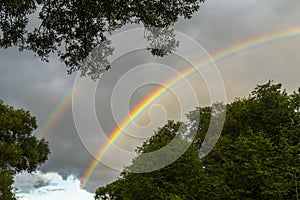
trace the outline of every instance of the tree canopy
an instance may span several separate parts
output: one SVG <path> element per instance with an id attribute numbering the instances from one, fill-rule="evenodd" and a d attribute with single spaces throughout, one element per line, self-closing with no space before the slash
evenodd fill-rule
<path id="1" fill-rule="evenodd" d="M 225 123 L 220 137 L 216 145 L 208 155 L 200 159 L 198 156 L 199 150 L 207 131 L 211 115 L 211 107 L 197 107 L 195 111 L 191 111 L 186 115 L 190 119 L 197 117 L 200 110 L 200 123 L 196 137 L 189 148 L 180 158 L 170 165 L 159 170 L 148 173 L 130 173 L 130 166 L 125 168 L 118 180 L 96 190 L 95 199 L 120 199 L 124 200 L 131 199 L 159 199 L 181 200 L 200 199 L 206 200 L 217 199 L 262 199 L 266 200 L 277 199 L 299 199 L 300 183 L 300 88 L 291 94 L 281 89 L 281 84 L 274 84 L 270 81 L 263 85 L 258 85 L 247 98 L 238 98 L 227 105 Z M 174 138 L 177 133 L 180 122 L 169 121 L 164 127 L 158 129 L 155 134 L 138 149 L 139 153 L 153 151 L 162 147 Z"/>
<path id="2" fill-rule="evenodd" d="M 31 116 L 29 112 L 22 109 L 14 109 L 13 107 L 6 105 L 0 100 L 0 181 L 0 200 L 8 200 L 15 199 L 12 186 L 13 182 L 13 175 L 14 175 L 23 171 L 32 172 L 36 170 L 38 166 L 46 161 L 50 152 L 47 141 L 44 139 L 37 139 L 36 136 L 32 135 L 32 131 L 37 128 L 36 119 L 35 117 Z"/>
<path id="3" fill-rule="evenodd" d="M 0 47 L 5 48 L 15 46 L 22 50 L 26 49 L 32 51 L 43 60 L 47 61 L 49 54 L 55 52 L 66 65 L 70 74 L 77 70 L 81 70 L 83 75 L 95 75 L 91 78 L 97 78 L 103 70 L 107 70 L 110 66 L 107 60 L 107 56 L 111 55 L 113 50 L 108 39 L 108 35 L 127 24 L 142 24 L 149 29 L 152 36 L 146 38 L 152 41 L 149 48 L 154 55 L 163 56 L 172 51 L 178 44 L 168 37 L 173 36 L 171 27 L 177 21 L 179 17 L 187 18 L 191 18 L 193 13 L 199 9 L 200 5 L 205 0 L 117 0 L 113 1 L 93 0 L 5 0 L 0 2 Z M 101 60 L 87 69 L 82 67 L 84 60 L 97 46 L 101 47 L 97 56 L 101 56 Z M 158 36 L 151 27 L 157 27 L 166 29 L 166 31 L 160 31 Z M 160 42 L 160 46 L 155 46 L 155 40 Z M 157 40 L 163 36 L 167 40 Z M 34 14 L 38 14 L 38 21 Z M 167 44 L 161 44 L 163 41 Z"/>

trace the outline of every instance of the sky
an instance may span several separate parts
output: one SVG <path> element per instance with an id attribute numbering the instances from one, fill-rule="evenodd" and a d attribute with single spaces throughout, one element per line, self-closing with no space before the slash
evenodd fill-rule
<path id="1" fill-rule="evenodd" d="M 128 26 L 114 33 L 111 38 L 115 48 L 115 52 L 111 70 L 107 72 L 96 83 L 86 78 L 80 78 L 77 74 L 67 75 L 65 67 L 55 56 L 51 56 L 49 63 L 44 63 L 29 52 L 19 52 L 15 48 L 0 50 L 0 98 L 7 104 L 28 110 L 37 118 L 39 128 L 33 133 L 40 137 L 45 137 L 49 142 L 51 153 L 47 162 L 40 167 L 38 171 L 32 174 L 23 173 L 15 176 L 15 186 L 20 200 L 46 200 L 54 198 L 68 200 L 93 199 L 95 189 L 115 180 L 124 166 L 129 164 L 134 155 L 134 148 L 150 136 L 156 128 L 161 126 L 169 119 L 183 119 L 184 114 L 198 105 L 207 105 L 223 94 L 226 102 L 231 102 L 236 97 L 246 97 L 257 84 L 264 84 L 270 79 L 277 83 L 281 83 L 289 93 L 300 87 L 300 12 L 300 3 L 296 0 L 225 0 L 207 0 L 191 20 L 180 20 L 174 25 L 180 40 L 180 45 L 176 55 L 172 55 L 162 59 L 153 57 L 145 50 L 136 50 L 144 44 L 138 26 Z M 201 63 L 204 60 L 213 60 L 209 67 L 199 68 L 199 72 L 185 78 L 166 92 L 139 115 L 135 120 L 105 152 L 84 188 L 80 188 L 80 183 L 83 179 L 87 170 L 98 153 L 106 144 L 106 140 L 113 132 L 117 125 L 121 124 L 130 112 L 161 85 L 165 84 L 174 77 L 178 77 L 183 71 Z M 266 38 L 298 28 L 298 36 L 269 41 L 247 48 L 241 48 L 249 41 L 256 41 L 260 38 Z M 241 50 L 219 59 L 217 55 L 239 45 Z M 209 73 L 210 67 L 215 69 L 214 74 Z"/>

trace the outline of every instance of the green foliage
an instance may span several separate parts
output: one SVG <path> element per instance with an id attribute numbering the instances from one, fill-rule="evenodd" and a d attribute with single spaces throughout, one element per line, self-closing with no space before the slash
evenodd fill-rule
<path id="1" fill-rule="evenodd" d="M 33 130 L 37 128 L 36 120 L 35 117 L 32 117 L 29 112 L 22 109 L 15 109 L 10 106 L 4 105 L 2 101 L 0 101 L 0 181 L 0 199 L 9 199 L 10 195 L 13 200 L 12 186 L 13 180 L 13 175 L 20 172 L 25 171 L 31 172 L 36 170 L 38 166 L 46 161 L 48 156 L 50 152 L 47 141 L 43 139 L 38 140 L 35 136 L 31 135 Z"/>
<path id="2" fill-rule="evenodd" d="M 84 60 L 97 46 L 101 46 L 102 52 L 97 56 L 103 56 L 101 62 L 96 63 L 97 67 L 93 65 L 87 70 L 95 75 L 91 78 L 98 78 L 99 74 L 111 67 L 107 63 L 107 57 L 111 55 L 113 50 L 107 36 L 113 31 L 131 23 L 142 24 L 146 27 L 154 27 L 165 28 L 166 32 L 161 32 L 160 37 L 167 38 L 167 40 L 160 40 L 160 47 L 155 46 L 156 42 L 152 43 L 150 46 L 151 51 L 154 55 L 163 56 L 173 51 L 177 45 L 173 38 L 172 29 L 169 29 L 180 17 L 191 18 L 193 13 L 197 11 L 204 0 L 117 0 L 113 1 L 93 0 L 49 0 L 45 1 L 39 0 L 5 0 L 0 2 L 0 47 L 5 48 L 13 46 L 17 46 L 21 50 L 26 49 L 32 51 L 46 62 L 50 53 L 56 52 L 62 61 L 67 65 L 69 73 L 79 70 L 83 71 L 83 75 L 90 75 L 83 69 Z M 38 13 L 40 24 L 34 24 L 33 31 L 27 26 L 29 21 L 38 22 L 31 14 Z M 154 37 L 154 41 L 159 37 Z"/>
<path id="3" fill-rule="evenodd" d="M 291 94 L 281 90 L 281 85 L 270 82 L 257 86 L 248 98 L 237 99 L 233 102 L 227 105 L 227 113 L 223 130 L 217 144 L 207 156 L 201 159 L 198 157 L 199 149 L 203 141 L 210 122 L 212 107 L 199 107 L 194 111 L 188 113 L 187 117 L 191 120 L 200 117 L 200 122 L 197 135 L 191 146 L 180 158 L 170 165 L 159 170 L 148 173 L 130 173 L 130 167 L 125 169 L 117 181 L 100 188 L 96 191 L 96 199 L 137 199 L 199 199 L 203 200 L 218 199 L 259 199 L 263 200 L 282 199 L 299 199 L 300 179 L 300 89 Z M 151 152 L 165 146 L 176 136 L 178 127 L 183 123 L 170 121 L 161 128 L 147 141 L 138 149 L 138 153 Z M 139 156 L 132 161 L 134 163 Z M 200 111 L 200 115 L 196 114 Z"/>
<path id="4" fill-rule="evenodd" d="M 0 200 L 16 200 L 15 194 L 13 192 L 13 186 L 12 188 L 13 181 L 13 177 L 11 173 L 12 172 L 6 171 L 0 171 L 0 182 L 1 180 L 0 187 Z"/>

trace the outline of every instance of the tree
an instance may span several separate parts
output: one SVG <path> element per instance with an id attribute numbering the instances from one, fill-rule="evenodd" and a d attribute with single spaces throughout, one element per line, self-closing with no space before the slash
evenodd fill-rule
<path id="1" fill-rule="evenodd" d="M 224 127 L 217 144 L 208 155 L 200 159 L 198 156 L 200 147 L 204 141 L 205 135 L 210 123 L 212 108 L 208 107 L 197 107 L 195 111 L 188 112 L 187 117 L 191 120 L 200 117 L 197 135 L 191 146 L 180 158 L 170 165 L 162 169 L 148 173 L 138 174 L 130 173 L 130 166 L 125 169 L 117 181 L 100 188 L 96 191 L 95 199 L 199 199 L 203 200 L 216 199 L 259 199 L 263 200 L 280 199 L 299 199 L 300 182 L 300 89 L 289 95 L 285 90 L 281 91 L 281 84 L 274 84 L 270 81 L 263 85 L 258 85 L 247 98 L 236 99 L 226 107 L 226 117 Z M 137 150 L 141 153 L 157 150 L 167 144 L 177 134 L 178 125 L 182 123 L 171 121 L 158 131 Z M 133 164 L 138 157 L 132 161 Z"/>
<path id="2" fill-rule="evenodd" d="M 22 109 L 14 109 L 13 107 L 6 105 L 0 100 L 0 181 L 0 200 L 6 200 L 15 199 L 12 189 L 13 179 L 13 175 L 14 175 L 23 171 L 32 172 L 37 169 L 38 166 L 46 161 L 48 156 L 50 152 L 47 141 L 44 139 L 37 139 L 36 136 L 32 135 L 32 131 L 37 128 L 36 118 L 31 116 L 29 112 Z"/>
<path id="3" fill-rule="evenodd" d="M 13 194 L 13 189 L 12 185 L 14 181 L 13 182 L 13 177 L 11 173 L 8 171 L 1 171 L 0 174 L 0 178 L 1 182 L 0 187 L 0 199 L 3 200 L 15 200 L 16 198 L 14 192 Z"/>
<path id="4" fill-rule="evenodd" d="M 32 51 L 43 60 L 47 61 L 50 53 L 56 52 L 60 58 L 66 65 L 69 73 L 80 70 L 82 65 L 84 65 L 84 60 L 97 46 L 101 46 L 101 55 L 103 56 L 102 61 L 95 72 L 95 65 L 87 71 L 97 75 L 94 78 L 100 77 L 97 73 L 101 73 L 111 67 L 107 62 L 107 56 L 111 55 L 113 50 L 107 37 L 113 31 L 122 27 L 127 24 L 142 24 L 146 27 L 157 27 L 167 29 L 159 33 L 164 37 L 164 33 L 166 40 L 159 40 L 166 43 L 153 49 L 153 43 L 149 47 L 154 55 L 163 56 L 172 51 L 176 45 L 173 39 L 167 39 L 171 36 L 173 37 L 171 26 L 177 21 L 179 17 L 191 18 L 193 13 L 197 11 L 204 0 L 119 0 L 113 1 L 91 0 L 6 0 L 0 3 L 0 47 L 5 48 L 15 46 L 22 50 L 26 49 Z M 40 23 L 31 30 L 28 26 L 29 20 L 36 24 L 36 20 L 32 14 L 38 13 Z M 157 38 L 153 32 L 153 39 Z M 87 74 L 86 70 L 83 75 Z M 160 48 L 168 48 L 163 50 Z"/>
<path id="5" fill-rule="evenodd" d="M 124 199 L 149 200 L 153 199 L 162 200 L 190 199 L 196 190 L 198 185 L 204 182 L 201 176 L 202 167 L 201 169 L 201 161 L 198 157 L 197 146 L 191 146 L 180 158 L 170 165 L 159 170 L 147 173 L 130 173 L 131 166 L 127 167 L 121 175 L 121 178 L 115 182 L 104 187 L 100 188 L 96 191 L 96 199 Z M 144 153 L 155 151 L 168 144 L 178 133 L 178 129 L 182 123 L 180 122 L 168 121 L 168 123 L 157 131 L 148 141 L 145 141 L 143 145 L 137 149 L 137 152 Z M 165 152 L 171 155 L 172 155 L 172 152 Z M 197 185 L 189 184 L 197 182 Z M 134 164 L 137 158 L 133 160 Z"/>

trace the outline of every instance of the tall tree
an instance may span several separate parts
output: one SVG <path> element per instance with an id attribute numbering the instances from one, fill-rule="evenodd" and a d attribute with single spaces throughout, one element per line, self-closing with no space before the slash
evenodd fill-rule
<path id="1" fill-rule="evenodd" d="M 200 5 L 205 0 L 117 0 L 113 1 L 93 0 L 5 0 L 0 2 L 0 47 L 5 48 L 16 46 L 21 50 L 26 49 L 32 51 L 43 60 L 47 61 L 50 53 L 56 52 L 62 61 L 67 65 L 69 74 L 80 69 L 84 75 L 91 75 L 93 79 L 99 77 L 99 74 L 110 67 L 107 61 L 107 56 L 111 55 L 113 50 L 108 39 L 108 35 L 113 31 L 122 27 L 127 24 L 142 24 L 149 29 L 152 36 L 146 38 L 152 41 L 149 48 L 154 55 L 163 56 L 169 53 L 176 47 L 176 42 L 169 36 L 173 37 L 171 26 L 177 21 L 179 17 L 191 18 L 193 13 L 199 9 Z M 84 59 L 99 45 L 100 49 L 97 55 L 102 58 L 91 66 L 83 68 L 82 65 L 87 65 L 92 63 L 84 63 Z M 160 40 L 159 46 L 155 45 L 158 38 L 156 33 L 158 33 L 167 40 Z M 150 27 L 157 27 L 166 29 L 166 31 L 155 32 Z M 38 13 L 40 24 L 34 17 L 34 13 Z M 34 25 L 33 30 L 28 26 L 28 22 Z"/>
<path id="2" fill-rule="evenodd" d="M 6 200 L 15 199 L 12 189 L 13 179 L 13 175 L 14 175 L 23 171 L 31 172 L 36 170 L 38 166 L 45 162 L 50 152 L 47 141 L 44 139 L 37 139 L 33 134 L 32 136 L 32 131 L 37 128 L 36 119 L 35 117 L 31 116 L 29 112 L 22 109 L 14 109 L 13 107 L 6 105 L 0 100 L 0 200 Z"/>
<path id="3" fill-rule="evenodd" d="M 211 107 L 199 107 L 194 111 L 188 113 L 187 117 L 191 120 L 196 119 L 200 110 L 200 122 L 197 135 L 191 146 L 180 158 L 170 165 L 162 169 L 153 172 L 141 174 L 130 173 L 130 167 L 125 170 L 117 181 L 100 188 L 96 191 L 95 199 L 143 199 L 230 199 L 234 200 L 241 199 L 259 199 L 263 200 L 280 199 L 299 199 L 300 180 L 300 89 L 289 95 L 285 90 L 281 91 L 281 84 L 274 84 L 270 81 L 267 83 L 256 87 L 249 97 L 238 99 L 226 106 L 227 113 L 223 130 L 217 144 L 207 156 L 200 159 L 197 154 L 203 142 L 207 130 L 210 124 L 211 112 Z M 178 122 L 170 122 L 158 131 L 137 150 L 141 153 L 156 150 L 167 144 L 177 133 Z"/>

